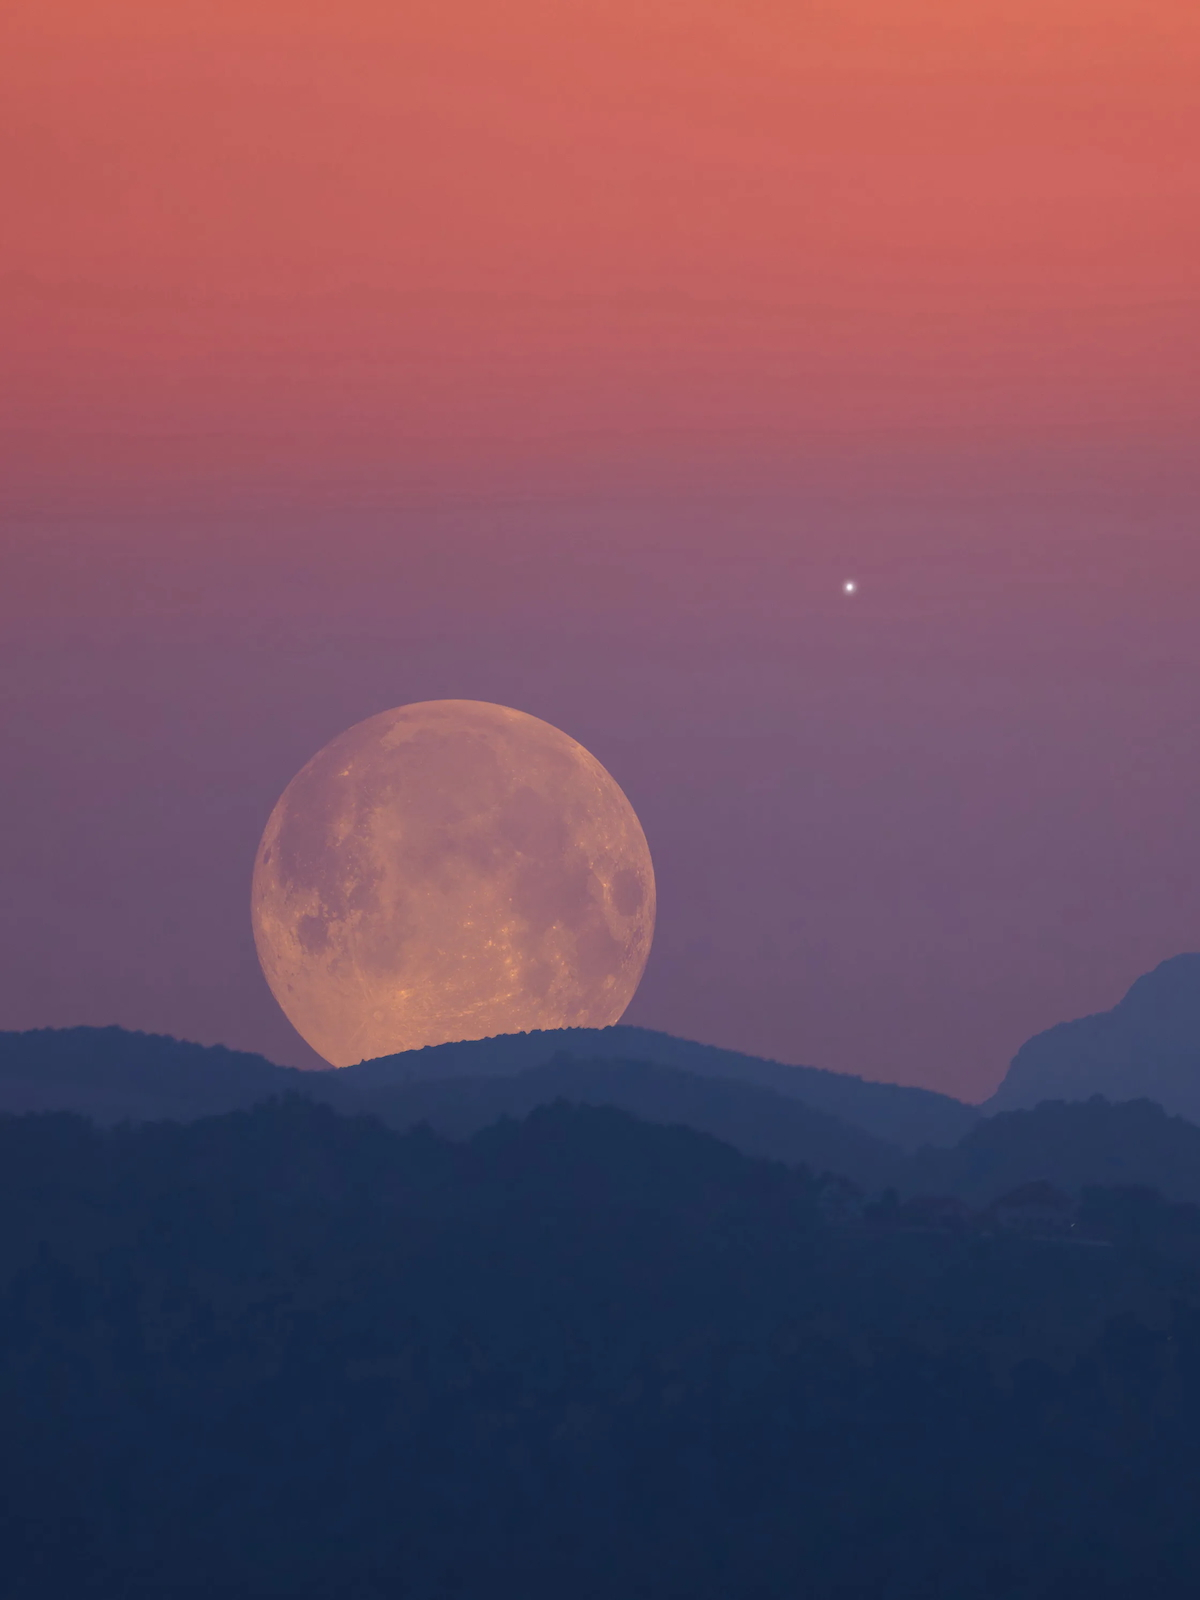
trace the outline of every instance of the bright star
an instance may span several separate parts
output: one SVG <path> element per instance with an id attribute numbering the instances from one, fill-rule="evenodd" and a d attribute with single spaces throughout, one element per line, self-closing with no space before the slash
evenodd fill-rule
<path id="1" fill-rule="evenodd" d="M 842 586 L 844 593 L 848 596 L 856 593 L 858 588 L 857 581 L 852 579 L 846 579 Z"/>

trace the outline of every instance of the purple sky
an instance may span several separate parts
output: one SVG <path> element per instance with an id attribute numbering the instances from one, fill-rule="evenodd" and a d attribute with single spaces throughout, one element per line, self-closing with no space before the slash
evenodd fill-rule
<path id="1" fill-rule="evenodd" d="M 642 816 L 660 877 L 658 939 L 629 1020 L 786 1059 L 985 1096 L 1031 1031 L 1111 1002 L 1161 958 L 1199 947 L 1200 424 L 1200 7 L 1117 0 L 849 0 L 837 5 L 518 0 L 290 0 L 282 27 L 279 0 L 45 0 L 0 11 L 0 164 L 7 199 L 0 276 L 0 690 L 5 722 L 0 810 L 0 1027 L 121 1022 L 316 1064 L 276 1010 L 256 967 L 246 910 L 250 861 L 272 803 L 303 761 L 348 724 L 405 701 L 448 696 L 502 701 L 548 719 L 589 746 Z"/>
<path id="2" fill-rule="evenodd" d="M 957 483 L 936 462 L 875 463 L 870 490 L 850 467 L 825 468 L 767 498 L 711 484 L 632 496 L 483 497 L 377 509 L 276 506 L 258 513 L 130 508 L 119 525 L 76 513 L 14 517 L 16 561 L 5 604 L 6 890 L 0 917 L 0 1027 L 110 1022 L 260 1050 L 278 1061 L 317 1064 L 277 1010 L 257 970 L 247 916 L 249 868 L 260 830 L 282 786 L 320 745 L 350 723 L 396 703 L 445 696 L 498 700 L 543 716 L 581 740 L 610 768 L 639 811 L 657 864 L 661 918 L 649 969 L 626 1019 L 718 1044 L 983 1098 L 1025 1036 L 1057 1020 L 1111 1004 L 1141 970 L 1200 941 L 1198 549 L 1184 474 L 1157 481 L 1126 463 L 1056 465 L 959 461 Z"/>

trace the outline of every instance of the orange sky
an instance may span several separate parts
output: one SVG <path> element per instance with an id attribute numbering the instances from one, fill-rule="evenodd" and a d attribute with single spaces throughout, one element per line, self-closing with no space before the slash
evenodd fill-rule
<path id="1" fill-rule="evenodd" d="M 20 508 L 149 485 L 186 495 L 213 475 L 285 494 L 287 482 L 448 483 L 457 472 L 593 471 L 639 476 L 658 439 L 680 473 L 699 460 L 758 474 L 829 437 L 945 431 L 952 436 L 1182 439 L 1195 424 L 1196 251 L 1200 232 L 1200 10 L 1131 0 L 800 4 L 546 3 L 157 4 L 20 0 L 0 23 L 0 100 L 4 107 L 3 335 L 12 365 L 1 416 L 9 499 Z"/>
<path id="2" fill-rule="evenodd" d="M 1195 494 L 1200 395 L 1200 7 L 1192 0 L 104 0 L 7 0 L 0 8 L 0 695 L 17 782 L 0 795 L 0 834 L 13 845 L 0 917 L 1 1027 L 118 1021 L 300 1058 L 256 971 L 244 906 L 249 863 L 269 807 L 295 769 L 342 727 L 404 700 L 458 696 L 521 706 L 578 736 L 615 774 L 642 814 L 660 872 L 660 932 L 630 1019 L 740 1048 L 983 1095 L 1033 1029 L 1112 1001 L 1152 962 L 1200 944 L 1195 798 L 1200 791 L 1200 557 Z"/>

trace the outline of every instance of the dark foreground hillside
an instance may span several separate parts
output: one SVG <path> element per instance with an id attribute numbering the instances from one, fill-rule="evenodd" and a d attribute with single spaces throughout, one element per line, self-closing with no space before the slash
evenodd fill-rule
<path id="1" fill-rule="evenodd" d="M 615 1109 L 552 1107 L 454 1144 L 425 1131 L 405 1134 L 298 1099 L 211 1120 L 100 1131 L 66 1114 L 0 1119 L 0 1530 L 5 1596 L 411 1600 L 795 1600 L 1054 1600 L 1195 1595 L 1200 1572 L 1200 1214 L 1139 1191 L 1086 1194 L 1076 1233 L 1058 1239 L 823 1221 L 818 1186 L 805 1172 L 750 1159 L 699 1133 L 645 1124 Z"/>
<path id="2" fill-rule="evenodd" d="M 972 1204 L 984 1203 L 1025 1182 L 1048 1179 L 1073 1194 L 1091 1185 L 1119 1186 L 1148 1185 L 1156 1187 L 1173 1200 L 1200 1203 L 1200 1126 L 1145 1099 L 1113 1104 L 1096 1095 L 1085 1102 L 1046 1101 L 1033 1109 L 1004 1113 L 981 1120 L 953 1150 L 926 1149 L 907 1162 L 897 1183 L 904 1192 L 954 1193 Z"/>

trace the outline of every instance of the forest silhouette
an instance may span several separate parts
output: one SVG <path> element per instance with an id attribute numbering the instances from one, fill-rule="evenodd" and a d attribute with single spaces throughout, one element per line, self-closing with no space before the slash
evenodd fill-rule
<path id="1" fill-rule="evenodd" d="M 1194 1600 L 1200 1576 L 1200 1127 L 1185 1117 L 1200 1056 L 1200 957 L 1180 957 L 1146 976 L 1113 1012 L 1048 1031 L 1019 1051 L 1008 1085 L 985 1107 L 621 1028 L 486 1040 L 307 1074 L 250 1055 L 106 1027 L 0 1035 L 0 1546 L 5 1600 L 575 1600 Z M 1147 1082 L 1173 1109 L 1134 1092 Z"/>
<path id="2" fill-rule="evenodd" d="M 848 1215 L 830 1214 L 831 1178 L 745 1155 L 696 1130 L 650 1124 L 612 1107 L 549 1105 L 458 1142 L 292 1097 L 216 1118 L 103 1129 L 71 1113 L 0 1117 L 0 1386 L 4 1419 L 0 1514 L 10 1596 L 516 1597 L 892 1597 L 1194 1595 L 1200 1564 L 1200 1209 L 1127 1186 L 1083 1190 L 1062 1227 L 1017 1228 L 987 1207 L 931 1221 L 918 1202 L 886 1194 Z"/>

